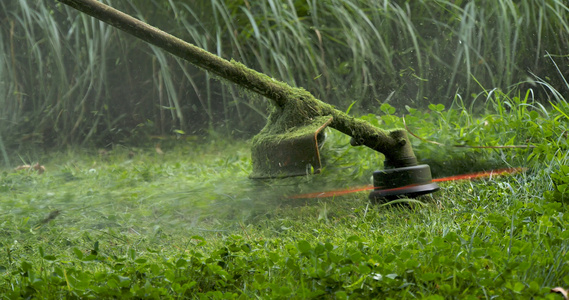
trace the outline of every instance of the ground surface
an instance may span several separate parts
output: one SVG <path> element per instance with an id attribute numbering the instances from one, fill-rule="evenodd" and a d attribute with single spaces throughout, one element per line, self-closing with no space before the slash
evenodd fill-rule
<path id="1" fill-rule="evenodd" d="M 365 191 L 339 197 L 316 199 L 288 199 L 289 195 L 368 184 L 372 171 L 381 167 L 381 156 L 369 150 L 349 148 L 347 139 L 338 133 L 329 132 L 324 151 L 327 166 L 321 174 L 282 180 L 258 181 L 247 179 L 251 169 L 248 142 L 219 140 L 197 141 L 163 141 L 159 152 L 152 146 L 136 148 L 118 147 L 108 152 L 80 149 L 44 154 L 46 172 L 3 170 L 0 182 L 0 243 L 2 254 L 0 262 L 0 293 L 8 297 L 123 297 L 287 298 L 450 298 L 504 298 L 555 297 L 549 291 L 552 287 L 569 285 L 569 218 L 566 207 L 553 192 L 552 174 L 564 173 L 553 161 L 564 162 L 562 155 L 545 163 L 545 156 L 522 174 L 495 176 L 479 180 L 441 183 L 442 191 L 419 199 L 425 204 L 409 201 L 403 206 L 370 204 Z M 459 166 L 469 163 L 456 160 L 442 162 L 432 155 L 432 165 Z M 428 143 L 415 140 L 418 154 L 434 153 Z M 470 158 L 461 150 L 448 150 L 447 157 Z M 491 150 L 489 157 L 504 158 L 508 153 L 497 154 Z"/>

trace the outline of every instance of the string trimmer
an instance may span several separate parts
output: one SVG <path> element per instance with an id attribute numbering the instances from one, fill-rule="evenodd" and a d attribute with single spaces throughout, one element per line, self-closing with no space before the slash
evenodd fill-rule
<path id="1" fill-rule="evenodd" d="M 61 2 L 139 38 L 218 76 L 270 99 L 276 108 L 270 115 L 266 126 L 253 138 L 252 155 L 253 171 L 250 178 L 273 178 L 302 175 L 307 174 L 307 170 L 313 170 L 317 174 L 322 168 L 319 151 L 319 138 L 323 129 L 328 126 L 352 137 L 350 145 L 357 146 L 364 145 L 385 155 L 384 169 L 373 173 L 374 190 L 370 194 L 370 199 L 389 198 L 403 196 L 412 197 L 436 191 L 440 188 L 432 180 L 429 165 L 418 164 L 405 130 L 399 129 L 388 131 L 376 127 L 364 121 L 352 117 L 317 99 L 303 88 L 295 88 L 249 68 L 233 60 L 228 61 L 149 25 L 117 10 L 94 0 L 58 0 Z"/>

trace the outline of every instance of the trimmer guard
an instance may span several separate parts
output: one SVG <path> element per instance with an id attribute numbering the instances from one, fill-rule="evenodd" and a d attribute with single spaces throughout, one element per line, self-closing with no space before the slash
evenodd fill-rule
<path id="1" fill-rule="evenodd" d="M 319 142 L 323 142 L 323 135 L 319 135 L 332 121 L 332 116 L 320 116 L 306 122 L 305 124 L 288 129 L 285 133 L 267 135 L 259 134 L 253 138 L 253 145 L 251 150 L 253 170 L 249 178 L 257 179 L 291 177 L 315 173 L 319 173 L 322 167 L 319 150 L 320 148 Z"/>

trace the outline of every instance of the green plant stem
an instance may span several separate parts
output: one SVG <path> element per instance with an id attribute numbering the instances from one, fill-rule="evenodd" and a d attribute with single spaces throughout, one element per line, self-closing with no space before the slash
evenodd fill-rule
<path id="1" fill-rule="evenodd" d="M 0 137 L 0 150 L 2 153 L 3 158 L 6 166 L 9 166 L 10 164 L 9 158 L 5 148 L 3 140 L 1 134 Z"/>

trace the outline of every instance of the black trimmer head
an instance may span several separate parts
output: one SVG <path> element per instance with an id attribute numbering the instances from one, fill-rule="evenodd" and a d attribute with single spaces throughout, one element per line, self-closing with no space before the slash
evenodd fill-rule
<path id="1" fill-rule="evenodd" d="M 373 180 L 374 190 L 369 194 L 369 199 L 375 202 L 382 202 L 394 200 L 400 198 L 412 198 L 438 191 L 439 187 L 436 183 L 432 182 L 430 167 L 424 164 L 414 166 L 384 169 L 373 173 Z"/>

